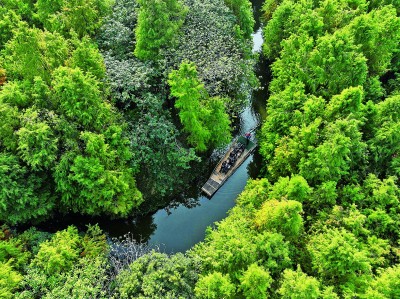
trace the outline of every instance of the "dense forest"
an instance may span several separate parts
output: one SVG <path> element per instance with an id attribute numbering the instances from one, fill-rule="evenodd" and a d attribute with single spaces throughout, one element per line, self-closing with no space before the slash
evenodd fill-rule
<path id="1" fill-rule="evenodd" d="M 54 233 L 40 231 L 33 226 L 48 219 L 73 213 L 90 216 L 101 215 L 114 219 L 151 211 L 163 204 L 166 196 L 180 191 L 194 179 L 193 168 L 206 159 L 213 150 L 230 142 L 235 118 L 247 103 L 248 90 L 257 86 L 251 37 L 255 21 L 249 0 L 0 0 L 0 223 L 0 298 L 325 298 L 400 298 L 400 1 L 393 0 L 265 0 L 262 11 L 264 45 L 261 52 L 272 73 L 267 102 L 267 114 L 257 135 L 262 163 L 260 178 L 249 181 L 227 218 L 207 230 L 206 239 L 186 252 L 169 255 L 134 240 L 131 236 L 111 242 L 97 225 L 90 225 L 84 233 L 72 226 Z"/>

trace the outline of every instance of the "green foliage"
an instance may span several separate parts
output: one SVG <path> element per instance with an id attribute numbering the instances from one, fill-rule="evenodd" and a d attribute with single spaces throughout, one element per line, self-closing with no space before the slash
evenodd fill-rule
<path id="1" fill-rule="evenodd" d="M 81 69 L 75 68 L 59 67 L 53 74 L 52 85 L 54 89 L 54 96 L 58 103 L 61 111 L 69 120 L 77 122 L 87 128 L 101 129 L 100 128 L 104 120 L 99 118 L 99 115 L 103 116 L 102 110 L 106 110 L 107 109 L 102 101 L 97 82 L 93 77 L 88 74 L 84 74 Z"/>
<path id="2" fill-rule="evenodd" d="M 71 271 L 66 273 L 59 278 L 60 280 L 47 294 L 41 298 L 46 299 L 67 299 L 72 298 L 76 299 L 83 298 L 99 298 L 103 299 L 107 298 L 107 287 L 108 279 L 106 271 L 107 269 L 106 260 L 100 257 L 95 256 L 91 259 L 85 258 L 80 259 L 79 263 L 75 264 Z"/>
<path id="3" fill-rule="evenodd" d="M 323 32 L 323 21 L 321 17 L 312 10 L 312 1 L 281 1 L 280 5 L 276 6 L 278 1 L 266 1 L 263 7 L 264 15 L 267 19 L 273 17 L 268 22 L 263 30 L 264 36 L 263 53 L 272 60 L 276 59 L 282 49 L 281 41 L 286 39 L 292 35 L 305 33 L 304 34 L 315 38 Z"/>
<path id="4" fill-rule="evenodd" d="M 171 87 L 171 94 L 176 98 L 175 107 L 179 109 L 179 115 L 185 131 L 189 133 L 188 142 L 195 146 L 197 150 L 204 151 L 208 148 L 209 144 L 218 145 L 226 144 L 230 140 L 229 125 L 230 123 L 229 118 L 225 111 L 224 102 L 218 98 L 213 98 L 209 99 L 203 84 L 200 83 L 196 67 L 193 63 L 183 62 L 180 66 L 179 70 L 171 71 L 168 82 Z"/>
<path id="5" fill-rule="evenodd" d="M 333 121 L 337 119 L 349 117 L 350 118 L 360 119 L 361 115 L 361 107 L 363 100 L 364 95 L 362 87 L 358 86 L 359 87 L 352 87 L 345 89 L 338 95 L 333 96 L 330 101 L 326 107 L 325 115 L 328 121 Z"/>
<path id="6" fill-rule="evenodd" d="M 137 0 L 140 6 L 138 16 L 137 25 L 135 30 L 136 38 L 135 56 L 143 60 L 154 60 L 160 57 L 160 49 L 173 45 L 176 41 L 176 37 L 184 21 L 187 8 L 184 5 L 180 0 Z"/>
<path id="7" fill-rule="evenodd" d="M 80 241 L 81 241 L 76 228 L 71 226 L 65 230 L 59 231 L 52 237 L 50 241 L 46 241 L 40 244 L 40 248 L 32 263 L 46 274 L 50 276 L 51 275 L 70 270 L 80 257 Z"/>
<path id="8" fill-rule="evenodd" d="M 98 33 L 97 40 L 100 47 L 104 50 L 113 54 L 119 59 L 127 58 L 127 56 L 132 55 L 134 50 L 134 43 L 136 40 L 134 32 L 134 29 L 137 22 L 137 15 L 139 8 L 139 4 L 134 0 L 115 0 L 110 14 L 105 17 L 104 22 Z"/>
<path id="9" fill-rule="evenodd" d="M 206 276 L 200 278 L 196 285 L 195 289 L 195 293 L 197 298 L 211 299 L 224 298 L 232 298 L 235 291 L 235 287 L 230 281 L 229 277 L 222 274 L 218 272 L 214 272 Z"/>
<path id="10" fill-rule="evenodd" d="M 93 43 L 88 37 L 84 37 L 82 40 L 78 40 L 74 51 L 72 51 L 71 56 L 67 62 L 67 65 L 72 68 L 79 68 L 87 73 L 91 73 L 96 79 L 101 80 L 105 78 L 106 69 L 104 63 L 103 58 L 98 49 L 96 44 Z"/>
<path id="11" fill-rule="evenodd" d="M 270 191 L 268 195 L 270 199 L 278 199 L 285 198 L 292 201 L 296 200 L 300 202 L 304 202 L 308 200 L 312 192 L 312 188 L 310 188 L 307 182 L 303 177 L 299 176 L 294 176 L 291 178 L 285 177 L 281 177 L 273 186 Z"/>
<path id="12" fill-rule="evenodd" d="M 54 198 L 51 194 L 49 188 L 45 185 L 46 179 L 46 175 L 38 175 L 30 172 L 21 162 L 17 157 L 11 154 L 4 153 L 0 153 L 0 179 L 2 188 L 0 190 L 0 220 L 12 224 L 23 223 L 33 219 L 48 217 L 50 212 L 54 206 Z"/>
<path id="13" fill-rule="evenodd" d="M 86 35 L 93 35 L 100 26 L 101 26 L 103 17 L 109 12 L 112 1 L 106 0 L 91 0 L 87 1 L 81 0 L 70 1 L 62 0 L 38 0 L 35 5 L 37 12 L 37 16 L 47 30 L 54 32 L 62 32 L 65 37 L 72 31 L 76 32 L 80 38 Z"/>
<path id="14" fill-rule="evenodd" d="M 7 240 L 0 240 L 0 262 L 5 264 L 9 264 L 11 266 L 15 269 L 20 270 L 26 265 L 30 257 L 30 253 L 25 250 L 24 245 L 19 239 L 12 238 Z"/>
<path id="15" fill-rule="evenodd" d="M 190 252 L 190 256 L 196 260 L 201 261 L 204 275 L 215 273 L 227 274 L 238 289 L 242 291 L 244 295 L 250 298 L 268 298 L 267 288 L 273 288 L 273 279 L 277 281 L 280 274 L 284 269 L 292 265 L 292 254 L 290 245 L 282 234 L 269 231 L 258 232 L 254 224 L 257 213 L 262 213 L 258 209 L 261 203 L 267 200 L 263 206 L 268 203 L 270 184 L 263 178 L 262 180 L 250 181 L 238 200 L 238 206 L 232 209 L 228 217 L 217 224 L 215 229 L 208 229 L 205 241 L 195 246 Z M 286 230 L 292 232 L 293 228 L 287 223 Z M 301 207 L 301 204 L 296 202 Z"/>
<path id="16" fill-rule="evenodd" d="M 187 61 L 193 62 L 197 68 L 200 81 L 204 84 L 207 91 L 211 97 L 218 96 L 222 98 L 228 97 L 232 100 L 228 103 L 228 108 L 237 113 L 242 109 L 248 98 L 248 93 L 251 88 L 256 85 L 256 79 L 253 72 L 254 61 L 252 57 L 249 53 L 251 49 L 250 40 L 244 40 L 240 36 L 240 29 L 236 23 L 237 19 L 230 8 L 224 5 L 223 1 L 207 0 L 186 0 L 185 4 L 189 7 L 188 11 L 178 39 L 178 43 L 175 49 L 166 50 L 165 56 L 168 57 L 167 65 L 171 62 L 176 70 L 182 62 Z M 244 3 L 245 13 L 248 9 Z"/>
<path id="17" fill-rule="evenodd" d="M 10 150 L 15 150 L 17 146 L 17 141 L 14 135 L 15 130 L 19 125 L 18 113 L 18 109 L 6 103 L 1 103 L 2 99 L 0 97 L 0 147 Z"/>
<path id="18" fill-rule="evenodd" d="M 315 278 L 309 276 L 302 272 L 300 266 L 298 266 L 296 272 L 290 269 L 286 269 L 283 273 L 283 277 L 282 284 L 278 291 L 282 299 L 304 299 L 313 298 L 315 299 L 320 298 L 320 285 L 319 281 Z"/>
<path id="19" fill-rule="evenodd" d="M 17 27 L 21 21 L 21 17 L 13 10 L 9 9 L 6 7 L 1 6 L 0 9 L 0 50 L 3 49 L 7 41 L 11 39 L 13 35 L 12 31 Z"/>
<path id="20" fill-rule="evenodd" d="M 303 221 L 300 213 L 302 213 L 302 206 L 299 202 L 291 200 L 284 200 L 280 201 L 272 199 L 264 203 L 259 211 L 255 214 L 255 223 L 258 229 L 271 231 L 278 232 L 282 234 L 288 238 L 295 238 L 299 236 L 301 232 L 303 225 Z"/>
<path id="21" fill-rule="evenodd" d="M 24 24 L 19 27 L 14 33 L 13 38 L 9 40 L 2 52 L 2 56 L 0 62 L 7 71 L 7 76 L 11 79 L 19 79 L 23 78 L 32 81 L 34 77 L 39 76 L 47 82 L 49 82 L 50 77 L 49 73 L 58 67 L 63 64 L 69 52 L 69 48 L 65 39 L 58 32 L 52 33 L 34 28 L 29 28 Z"/>
<path id="22" fill-rule="evenodd" d="M 330 229 L 324 233 L 313 235 L 307 246 L 311 256 L 313 267 L 325 282 L 338 286 L 343 290 L 349 289 L 353 291 L 365 288 L 368 277 L 371 273 L 371 266 L 368 252 L 352 233 L 350 233 L 343 229 Z"/>
<path id="23" fill-rule="evenodd" d="M 192 260 L 180 253 L 174 255 L 170 257 L 164 254 L 154 251 L 139 258 L 131 264 L 129 268 L 118 275 L 117 280 L 117 298 L 189 298 L 193 297 L 193 293 L 194 283 L 198 280 L 197 271 L 197 267 Z"/>
<path id="24" fill-rule="evenodd" d="M 89 226 L 85 236 L 81 237 L 76 228 L 71 226 L 64 230 L 58 232 L 49 240 L 40 243 L 38 252 L 26 270 L 24 278 L 20 285 L 20 292 L 16 293 L 15 298 L 21 299 L 34 298 L 60 299 L 61 298 L 108 298 L 107 293 L 109 278 L 106 272 L 108 268 L 105 254 L 108 248 L 105 236 L 96 224 L 95 226 Z M 32 240 L 38 232 L 28 231 L 18 237 L 22 239 L 27 239 L 37 244 L 37 240 Z"/>
<path id="25" fill-rule="evenodd" d="M 400 96 L 396 95 L 396 96 L 389 97 L 376 105 L 376 114 L 372 121 L 374 121 L 373 136 L 370 141 L 370 147 L 372 155 L 373 170 L 382 176 L 387 175 L 400 175 L 399 160 L 398 154 L 399 152 L 398 144 L 398 131 L 400 127 L 400 121 L 398 117 L 399 106 L 400 100 Z"/>
<path id="26" fill-rule="evenodd" d="M 360 44 L 362 52 L 367 59 L 368 68 L 371 75 L 381 75 L 385 73 L 390 65 L 393 54 L 399 50 L 400 24 L 400 19 L 397 17 L 395 8 L 389 6 L 385 6 L 378 10 L 374 10 L 367 14 L 362 15 L 354 19 L 349 26 L 354 38 L 355 44 Z"/>
<path id="27" fill-rule="evenodd" d="M 6 299 L 10 299 L 15 298 L 14 295 L 18 287 L 20 282 L 23 278 L 19 273 L 14 270 L 13 269 L 9 261 L 8 263 L 0 262 L 0 297 Z"/>
<path id="28" fill-rule="evenodd" d="M 39 244 L 51 238 L 51 234 L 50 233 L 37 230 L 35 227 L 30 227 L 29 229 L 25 231 L 18 235 L 18 241 L 19 239 L 23 245 L 24 243 L 24 249 L 28 251 L 33 255 L 36 255 L 39 250 Z"/>
<path id="29" fill-rule="evenodd" d="M 380 271 L 379 275 L 372 281 L 371 285 L 368 289 L 365 294 L 362 298 L 380 298 L 384 299 L 389 298 L 396 298 L 400 296 L 400 265 L 395 266 L 391 267 L 384 270 Z"/>
<path id="30" fill-rule="evenodd" d="M 130 157 L 130 153 L 127 147 L 127 139 L 122 138 L 120 128 L 115 128 L 111 127 L 103 134 L 97 134 L 89 132 L 82 132 L 80 138 L 83 143 L 84 150 L 81 154 L 69 153 L 63 155 L 59 164 L 56 169 L 55 177 L 58 188 L 62 195 L 62 201 L 64 205 L 70 208 L 74 211 L 93 215 L 103 213 L 114 215 L 126 216 L 133 208 L 141 203 L 142 199 L 141 195 L 135 185 L 135 180 L 133 176 L 133 169 L 123 166 Z M 114 137 L 122 143 L 118 145 L 114 143 L 113 140 L 106 137 Z"/>
<path id="31" fill-rule="evenodd" d="M 243 206 L 259 208 L 264 201 L 266 200 L 269 193 L 270 185 L 267 179 L 263 178 L 258 180 L 250 180 L 248 181 L 244 190 L 239 196 L 237 200 L 238 205 Z"/>
<path id="32" fill-rule="evenodd" d="M 79 255 L 84 256 L 95 259 L 98 257 L 104 257 L 108 250 L 108 246 L 106 236 L 103 232 L 98 225 L 88 225 L 88 228 L 84 237 L 82 241 L 83 252 Z"/>
<path id="33" fill-rule="evenodd" d="M 50 121 L 42 120 L 39 116 L 39 112 L 32 109 L 26 109 L 24 114 L 21 115 L 21 123 L 20 121 L 21 128 L 16 133 L 18 137 L 18 150 L 23 161 L 24 161 L 34 170 L 39 170 L 52 168 L 57 157 L 56 157 L 58 146 L 58 138 L 56 138 L 53 129 L 49 126 L 57 122 L 56 116 L 49 114 Z"/>
<path id="34" fill-rule="evenodd" d="M 231 122 L 230 121 L 229 116 L 226 111 L 225 103 L 229 102 L 229 99 L 223 99 L 216 97 L 212 97 L 214 98 L 209 98 L 205 104 L 206 106 L 207 112 L 205 115 L 204 123 L 206 127 L 210 129 L 211 135 L 209 141 L 210 144 L 217 147 L 221 147 L 227 144 L 231 141 L 230 126 Z"/>
<path id="35" fill-rule="evenodd" d="M 250 1 L 246 0 L 224 0 L 225 4 L 232 10 L 237 18 L 237 22 L 239 25 L 243 33 L 244 37 L 248 39 L 250 38 L 253 31 L 255 21 L 253 15 L 252 6 Z"/>
<path id="36" fill-rule="evenodd" d="M 240 279 L 240 288 L 246 298 L 251 299 L 264 299 L 268 298 L 267 295 L 267 289 L 270 288 L 272 281 L 273 281 L 268 271 L 261 267 L 256 264 L 251 264 Z"/>
<path id="37" fill-rule="evenodd" d="M 210 129 L 203 124 L 203 119 L 206 112 L 204 108 L 201 104 L 202 100 L 207 97 L 204 85 L 200 83 L 195 65 L 190 63 L 182 63 L 179 69 L 170 73 L 168 82 L 171 87 L 171 94 L 176 98 L 175 107 L 179 109 L 179 115 L 184 128 L 189 134 L 188 141 L 200 151 L 205 151 L 207 148 L 207 144 L 211 134 Z"/>
<path id="38" fill-rule="evenodd" d="M 178 131 L 173 125 L 169 111 L 163 110 L 161 99 L 152 95 L 148 94 L 137 100 L 137 114 L 135 114 L 136 121 L 131 123 L 129 129 L 131 132 L 130 137 L 132 146 L 135 150 L 136 159 L 141 162 L 139 174 L 137 176 L 137 182 L 146 199 L 147 204 L 158 204 L 153 201 L 159 202 L 160 196 L 164 196 L 171 192 L 188 183 L 183 179 L 186 175 L 193 161 L 199 161 L 193 149 L 187 149 L 178 141 L 179 135 Z"/>

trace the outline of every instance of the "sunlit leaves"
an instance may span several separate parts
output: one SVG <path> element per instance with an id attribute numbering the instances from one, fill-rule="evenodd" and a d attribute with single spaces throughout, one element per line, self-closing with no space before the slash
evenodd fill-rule
<path id="1" fill-rule="evenodd" d="M 282 234 L 288 238 L 293 238 L 298 237 L 301 232 L 303 225 L 303 221 L 301 216 L 302 210 L 302 206 L 299 202 L 291 200 L 286 201 L 286 200 L 279 201 L 275 199 L 271 199 L 273 200 L 266 201 L 261 208 L 255 215 L 255 223 L 259 230 L 265 230 L 269 231 L 278 232 Z"/>
<path id="2" fill-rule="evenodd" d="M 38 0 L 36 4 L 38 18 L 43 24 L 46 29 L 50 31 L 56 31 L 62 33 L 66 36 L 70 33 L 70 29 L 77 33 L 79 37 L 83 37 L 85 35 L 93 35 L 97 29 L 101 26 L 103 17 L 108 13 L 112 2 L 108 0 L 92 0 L 88 1 L 80 0 L 69 1 L 61 0 Z"/>
<path id="3" fill-rule="evenodd" d="M 58 102 L 62 112 L 72 121 L 76 121 L 86 127 L 94 127 L 99 128 L 99 121 L 97 117 L 103 107 L 97 83 L 91 75 L 86 75 L 78 68 L 71 68 L 61 67 L 54 72 L 52 84 L 54 88 L 54 95 Z"/>
<path id="4" fill-rule="evenodd" d="M 137 26 L 135 30 L 136 38 L 135 56 L 143 60 L 153 60 L 159 58 L 160 49 L 173 45 L 176 41 L 179 30 L 183 23 L 187 9 L 180 0 L 137 0 L 140 6 L 139 10 Z"/>
<path id="5" fill-rule="evenodd" d="M 183 62 L 178 70 L 173 71 L 170 73 L 168 82 L 171 87 L 171 94 L 176 98 L 175 107 L 179 109 L 179 115 L 185 131 L 189 133 L 188 141 L 200 151 L 205 151 L 210 144 L 217 145 L 222 145 L 228 142 L 230 138 L 229 129 L 229 118 L 225 111 L 224 102 L 218 98 L 214 98 L 208 99 L 208 95 L 203 84 L 199 81 L 196 66 L 192 63 Z"/>
<path id="6" fill-rule="evenodd" d="M 333 229 L 323 233 L 314 235 L 307 246 L 312 258 L 313 267 L 326 282 L 334 284 L 341 288 L 347 288 L 356 289 L 365 287 L 366 277 L 361 276 L 371 274 L 371 265 L 367 249 L 357 239 L 353 234 L 343 229 Z"/>
<path id="7" fill-rule="evenodd" d="M 218 272 L 215 272 L 200 278 L 196 285 L 195 292 L 197 298 L 206 299 L 210 298 L 214 299 L 221 298 L 232 298 L 235 290 L 235 286 L 231 283 L 229 277 Z"/>
<path id="8" fill-rule="evenodd" d="M 225 0 L 226 5 L 232 10 L 237 18 L 237 22 L 239 25 L 242 31 L 245 38 L 250 38 L 254 28 L 254 23 L 255 23 L 253 15 L 251 2 L 247 0 Z"/>
<path id="9" fill-rule="evenodd" d="M 320 291 L 319 287 L 320 285 L 319 281 L 315 278 L 309 276 L 301 271 L 299 265 L 296 271 L 290 269 L 286 269 L 283 273 L 283 277 L 282 284 L 278 291 L 282 299 L 306 299 L 311 298 L 315 299 L 320 298 Z"/>
<path id="10" fill-rule="evenodd" d="M 28 108 L 21 117 L 21 128 L 16 133 L 18 137 L 18 150 L 22 159 L 34 170 L 47 169 L 52 167 L 57 157 L 58 144 L 58 140 L 51 126 L 57 122 L 56 116 L 52 113 L 42 112 L 42 120 L 39 114 L 40 112 Z M 46 116 L 48 117 L 49 121 L 45 120 Z"/>
<path id="11" fill-rule="evenodd" d="M 15 298 L 14 296 L 15 292 L 18 288 L 20 282 L 23 278 L 22 274 L 21 276 L 17 271 L 15 271 L 9 263 L 0 262 L 0 297 L 6 299 L 10 299 Z"/>
<path id="12" fill-rule="evenodd" d="M 47 83 L 50 78 L 50 72 L 62 64 L 67 57 L 69 50 L 66 40 L 58 33 L 50 33 L 46 31 L 42 31 L 36 28 L 29 28 L 25 25 L 21 25 L 18 29 L 11 40 L 6 44 L 2 54 L 3 66 L 6 69 L 8 77 L 15 79 L 24 79 L 31 80 L 36 76 L 41 76 Z"/>
<path id="13" fill-rule="evenodd" d="M 197 267 L 193 260 L 180 253 L 174 255 L 170 257 L 165 254 L 154 252 L 144 255 L 133 262 L 128 269 L 120 273 L 117 278 L 118 286 L 117 290 L 118 298 L 135 298 L 139 297 L 144 298 L 192 298 L 194 285 L 198 278 L 197 271 Z"/>
<path id="14" fill-rule="evenodd" d="M 80 238 L 77 229 L 71 226 L 65 230 L 57 232 L 50 241 L 46 241 L 40 245 L 40 248 L 38 253 L 33 260 L 33 264 L 42 269 L 46 274 L 50 275 L 71 269 L 76 261 L 78 260 L 80 251 L 79 246 Z"/>
<path id="15" fill-rule="evenodd" d="M 241 283 L 240 284 L 240 288 L 245 296 L 249 299 L 264 299 L 268 298 L 267 289 L 270 288 L 272 281 L 273 281 L 268 271 L 261 267 L 256 264 L 251 264 L 240 279 Z"/>

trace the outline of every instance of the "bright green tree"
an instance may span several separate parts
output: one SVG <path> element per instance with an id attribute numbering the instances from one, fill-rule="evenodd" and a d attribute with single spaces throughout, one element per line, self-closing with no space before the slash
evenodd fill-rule
<path id="1" fill-rule="evenodd" d="M 267 291 L 273 281 L 268 271 L 261 267 L 256 264 L 251 264 L 240 279 L 240 288 L 247 299 L 264 299 L 268 298 Z"/>
<path id="2" fill-rule="evenodd" d="M 50 79 L 50 73 L 58 67 L 63 64 L 67 57 L 69 52 L 69 47 L 67 42 L 58 32 L 52 33 L 34 28 L 28 28 L 26 24 L 20 26 L 14 33 L 13 37 L 6 45 L 0 61 L 3 60 L 1 63 L 7 72 L 7 76 L 12 79 L 25 79 L 31 81 L 37 76 L 41 77 L 48 83 Z"/>
<path id="3" fill-rule="evenodd" d="M 0 7 L 0 50 L 3 49 L 7 41 L 11 39 L 13 34 L 12 30 L 16 28 L 21 21 L 21 17 L 13 10 L 9 9 L 6 7 Z"/>
<path id="4" fill-rule="evenodd" d="M 77 33 L 80 38 L 86 35 L 93 35 L 101 25 L 103 19 L 110 10 L 112 1 L 108 0 L 75 0 L 71 1 L 61 0 L 38 0 L 35 5 L 37 10 L 37 14 L 38 18 L 43 24 L 46 29 L 53 32 L 57 31 L 61 33 L 65 36 L 69 35 L 71 30 Z"/>
<path id="5" fill-rule="evenodd" d="M 281 177 L 272 187 L 269 193 L 268 197 L 271 199 L 279 199 L 283 197 L 289 200 L 295 200 L 301 202 L 307 201 L 312 192 L 312 190 L 309 186 L 307 182 L 303 177 L 296 175 L 291 178 L 285 177 Z"/>
<path id="6" fill-rule="evenodd" d="M 257 227 L 261 230 L 266 230 L 271 231 L 278 232 L 282 234 L 288 238 L 295 238 L 299 236 L 303 227 L 303 221 L 301 216 L 302 210 L 302 204 L 299 202 L 291 200 L 284 200 L 280 201 L 273 199 L 264 203 L 259 211 L 255 214 L 255 223 Z"/>
<path id="7" fill-rule="evenodd" d="M 25 244 L 20 240 L 16 238 L 12 238 L 5 240 L 0 240 L 0 262 L 5 263 L 9 263 L 14 269 L 18 270 L 22 270 L 26 265 L 31 255 L 24 246 Z"/>
<path id="8" fill-rule="evenodd" d="M 302 271 L 299 265 L 296 271 L 289 269 L 284 269 L 282 283 L 278 291 L 282 299 L 315 299 L 320 298 L 320 283 L 316 278 L 308 276 L 308 275 L 302 272 Z"/>
<path id="9" fill-rule="evenodd" d="M 334 285 L 343 290 L 348 289 L 353 290 L 357 290 L 365 288 L 368 277 L 371 273 L 371 265 L 368 250 L 364 248 L 363 244 L 351 233 L 343 229 L 329 229 L 324 233 L 316 234 L 312 236 L 307 246 L 311 256 L 313 267 L 325 282 Z"/>
<path id="10" fill-rule="evenodd" d="M 134 171 L 125 164 L 131 159 L 131 154 L 127 147 L 128 140 L 121 136 L 121 131 L 114 131 L 113 128 L 109 128 L 104 135 L 90 132 L 81 132 L 80 139 L 84 149 L 83 153 L 68 152 L 63 155 L 60 162 L 57 166 L 55 174 L 55 178 L 57 185 L 57 189 L 61 194 L 63 205 L 77 212 L 93 215 L 103 213 L 107 213 L 113 215 L 126 216 L 131 210 L 142 202 L 142 198 L 141 194 L 136 187 L 134 176 Z M 115 146 L 111 137 L 113 137 L 120 142 L 119 147 Z"/>
<path id="11" fill-rule="evenodd" d="M 229 116 L 226 112 L 225 102 L 229 99 L 222 99 L 218 97 L 214 97 L 208 99 L 205 104 L 207 108 L 207 113 L 204 118 L 204 123 L 207 128 L 209 128 L 211 134 L 210 138 L 209 143 L 217 147 L 222 146 L 228 144 L 231 139 L 230 128 L 230 121 Z"/>
<path id="12" fill-rule="evenodd" d="M 66 64 L 72 68 L 79 68 L 83 71 L 87 73 L 91 73 L 95 78 L 99 80 L 103 80 L 105 76 L 106 71 L 103 57 L 100 52 L 96 44 L 94 44 L 87 36 L 79 40 L 74 41 L 76 44 L 75 49 L 72 53 Z"/>
<path id="13" fill-rule="evenodd" d="M 82 70 L 78 68 L 61 67 L 54 71 L 52 84 L 54 92 L 53 91 L 53 96 L 57 102 L 61 113 L 66 116 L 69 121 L 77 123 L 84 126 L 84 128 L 99 129 L 107 119 L 101 119 L 107 109 L 102 100 L 97 80 L 89 74 L 84 74 Z"/>
<path id="14" fill-rule="evenodd" d="M 22 116 L 21 114 L 21 128 L 16 133 L 18 137 L 18 150 L 23 161 L 24 161 L 34 170 L 48 169 L 53 166 L 57 157 L 58 145 L 58 139 L 55 135 L 54 129 L 50 127 L 49 123 L 39 117 L 39 112 L 31 108 L 26 110 Z M 52 122 L 56 123 L 57 121 L 55 115 L 48 115 L 53 117 Z M 41 114 L 45 116 L 45 113 Z"/>
<path id="15" fill-rule="evenodd" d="M 235 290 L 235 286 L 231 282 L 228 276 L 222 274 L 218 272 L 214 272 L 200 278 L 197 283 L 195 289 L 195 293 L 197 298 L 202 299 L 232 298 L 234 294 Z"/>
<path id="16" fill-rule="evenodd" d="M 15 150 L 17 146 L 17 139 L 14 134 L 17 129 L 19 125 L 19 121 L 18 117 L 19 115 L 17 108 L 6 103 L 1 103 L 1 95 L 0 98 L 0 148 L 4 148 L 10 150 Z"/>
<path id="17" fill-rule="evenodd" d="M 185 130 L 189 135 L 188 139 L 189 143 L 195 146 L 198 151 L 205 151 L 209 145 L 221 145 L 226 143 L 230 140 L 229 126 L 230 122 L 229 117 L 225 111 L 224 103 L 222 99 L 218 98 L 213 98 L 209 99 L 207 92 L 203 85 L 198 78 L 196 67 L 193 63 L 184 62 L 180 65 L 179 70 L 175 70 L 170 73 L 168 82 L 171 88 L 171 94 L 176 98 L 175 107 L 179 109 L 179 116 Z"/>
<path id="18" fill-rule="evenodd" d="M 399 138 L 400 122 L 399 114 L 400 104 L 400 95 L 396 95 L 387 98 L 376 105 L 376 114 L 373 118 L 374 123 L 373 136 L 369 142 L 370 144 L 370 149 L 372 153 L 372 165 L 371 169 L 382 176 L 386 174 L 393 175 L 400 175 L 400 158 L 399 154 L 400 150 L 399 146 L 400 144 Z"/>
<path id="19" fill-rule="evenodd" d="M 129 298 L 193 298 L 193 293 L 194 285 L 198 278 L 197 267 L 193 260 L 180 253 L 171 256 L 153 251 L 137 259 L 130 265 L 129 269 L 123 271 L 118 275 L 117 280 L 118 284 L 117 293 L 118 298 L 128 299 Z"/>
<path id="20" fill-rule="evenodd" d="M 136 38 L 135 56 L 143 60 L 154 60 L 159 58 L 161 48 L 170 46 L 174 44 L 180 28 L 183 24 L 187 9 L 181 0 L 137 0 L 140 6 L 139 11 L 137 25 L 135 30 Z"/>
<path id="21" fill-rule="evenodd" d="M 40 246 L 39 252 L 32 261 L 32 264 L 40 269 L 49 276 L 66 271 L 71 269 L 78 260 L 81 252 L 80 245 L 81 239 L 76 228 L 71 226 L 66 229 L 58 232 L 48 241 L 43 242 Z"/>
<path id="22" fill-rule="evenodd" d="M 195 65 L 185 62 L 180 65 L 179 70 L 171 71 L 168 82 L 171 87 L 171 94 L 177 98 L 175 105 L 179 110 L 179 116 L 185 131 L 189 133 L 188 141 L 195 146 L 198 150 L 203 151 L 207 149 L 207 145 L 211 135 L 210 131 L 203 123 L 202 119 L 207 111 L 202 107 L 201 102 L 207 95 L 204 85 L 200 83 Z"/>
<path id="23" fill-rule="evenodd" d="M 243 33 L 245 38 L 250 38 L 252 33 L 253 33 L 253 29 L 255 21 L 253 15 L 252 6 L 250 1 L 246 0 L 224 0 L 225 4 L 233 11 L 237 19 L 237 23 L 238 23 Z"/>
<path id="24" fill-rule="evenodd" d="M 395 7 L 385 6 L 380 9 L 371 11 L 370 13 L 361 15 L 353 20 L 349 26 L 353 36 L 354 36 L 354 43 L 360 45 L 360 49 L 366 58 L 370 74 L 381 76 L 387 71 L 394 53 L 398 51 L 400 47 L 399 41 L 400 35 L 400 18 L 398 17 Z"/>
<path id="25" fill-rule="evenodd" d="M 23 276 L 13 269 L 9 262 L 8 263 L 0 262 L 0 298 L 7 299 L 11 299 L 15 298 L 15 294 L 17 289 L 18 289 L 19 285 L 23 278 Z"/>
<path id="26" fill-rule="evenodd" d="M 400 265 L 395 265 L 389 268 L 383 269 L 379 271 L 379 275 L 373 280 L 370 286 L 366 292 L 361 298 L 374 298 L 381 299 L 398 298 L 400 295 Z"/>

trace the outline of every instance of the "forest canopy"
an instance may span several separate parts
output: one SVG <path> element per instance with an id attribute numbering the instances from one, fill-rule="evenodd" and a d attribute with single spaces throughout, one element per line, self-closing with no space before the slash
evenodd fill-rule
<path id="1" fill-rule="evenodd" d="M 87 1 L 3 0 L 0 5 L 0 185 L 0 243 L 0 298 L 302 298 L 306 299 L 367 298 L 391 299 L 400 298 L 400 129 L 400 2 L 395 0 L 265 0 L 261 11 L 264 42 L 260 61 L 271 73 L 266 102 L 266 116 L 257 135 L 261 165 L 259 178 L 250 179 L 226 218 L 206 230 L 206 238 L 185 253 L 167 254 L 127 237 L 111 241 L 96 224 L 81 231 L 74 225 L 50 234 L 29 226 L 57 214 L 101 215 L 112 218 L 147 212 L 163 205 L 165 196 L 179 191 L 193 181 L 191 170 L 215 148 L 229 142 L 233 115 L 237 115 L 245 105 L 249 89 L 256 81 L 253 71 L 255 55 L 251 54 L 251 36 L 255 22 L 251 2 L 247 0 L 105 0 Z"/>
<path id="2" fill-rule="evenodd" d="M 160 1 L 106 0 L 73 2 L 69 1 L 25 1 L 7 0 L 0 5 L 0 121 L 1 197 L 0 220 L 12 225 L 30 222 L 39 222 L 56 213 L 73 213 L 119 217 L 148 212 L 165 203 L 163 198 L 177 193 L 194 178 L 186 174 L 187 180 L 180 180 L 201 158 L 201 153 L 226 144 L 230 139 L 230 115 L 238 113 L 243 105 L 244 92 L 241 88 L 252 76 L 252 58 L 247 49 L 253 24 L 252 15 L 247 13 L 246 18 L 238 9 L 243 6 L 250 11 L 249 3 L 231 4 L 229 8 L 221 1 Z M 180 122 L 173 119 L 180 101 L 174 92 L 170 92 L 168 79 L 187 59 L 199 71 L 196 77 L 206 96 L 201 99 L 201 122 L 207 137 L 204 142 L 195 141 L 195 130 L 187 125 L 183 117 Z M 208 28 L 195 26 L 193 19 L 205 23 L 208 19 L 207 13 L 213 9 L 220 11 L 213 18 L 218 25 L 213 28 L 215 38 L 230 40 L 224 48 L 216 44 L 203 49 L 201 57 L 214 55 L 218 58 L 199 61 L 196 53 L 185 52 L 189 44 L 196 44 L 197 34 L 205 35 Z M 222 67 L 211 67 L 220 73 L 216 76 L 205 73 L 212 62 Z M 236 34 L 238 26 L 245 34 Z M 200 9 L 199 2 L 208 6 Z M 230 77 L 236 72 L 235 81 Z"/>

